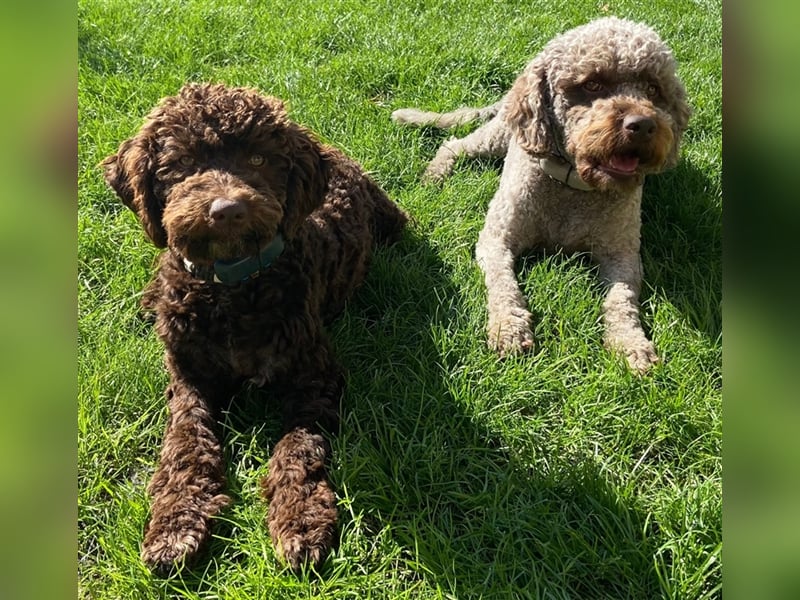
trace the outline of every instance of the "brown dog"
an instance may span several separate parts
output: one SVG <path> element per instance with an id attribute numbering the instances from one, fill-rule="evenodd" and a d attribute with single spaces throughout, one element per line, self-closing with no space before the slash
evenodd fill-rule
<path id="1" fill-rule="evenodd" d="M 498 191 L 491 202 L 476 247 L 476 259 L 484 273 L 488 299 L 488 343 L 502 355 L 527 351 L 534 347 L 531 316 L 514 274 L 514 259 L 534 247 L 590 253 L 608 290 L 603 309 L 606 345 L 624 355 L 632 369 L 644 373 L 659 357 L 640 324 L 638 303 L 642 274 L 640 255 L 640 206 L 644 176 L 661 172 L 677 163 L 680 141 L 690 114 L 684 87 L 677 77 L 675 60 L 668 46 L 646 25 L 611 17 L 597 20 L 568 31 L 552 39 L 528 65 L 502 100 L 482 109 L 466 108 L 443 114 L 407 109 L 396 110 L 392 117 L 399 123 L 448 127 L 477 119 L 489 121 L 468 136 L 445 141 L 427 168 L 425 178 L 436 182 L 450 174 L 458 156 L 506 156 Z"/>
<path id="2" fill-rule="evenodd" d="M 293 569 L 322 563 L 333 544 L 337 514 L 335 495 L 325 472 L 330 448 L 322 433 L 336 430 L 342 377 L 323 331 L 323 323 L 336 315 L 364 278 L 374 243 L 391 243 L 398 238 L 407 218 L 357 164 L 332 147 L 323 146 L 305 129 L 289 120 L 280 102 L 249 89 L 191 84 L 161 102 L 151 113 L 139 132 L 103 162 L 107 182 L 136 214 L 153 243 L 167 249 L 161 256 L 157 276 L 147 289 L 143 304 L 155 312 L 157 332 L 164 344 L 170 380 L 166 393 L 170 410 L 159 464 L 148 489 L 152 499 L 150 520 L 145 533 L 141 558 L 152 568 L 163 568 L 195 555 L 210 535 L 210 520 L 230 501 L 224 492 L 224 463 L 216 429 L 216 412 L 246 380 L 267 386 L 282 401 L 285 434 L 275 445 L 262 491 L 269 502 L 268 525 L 274 543 Z"/>

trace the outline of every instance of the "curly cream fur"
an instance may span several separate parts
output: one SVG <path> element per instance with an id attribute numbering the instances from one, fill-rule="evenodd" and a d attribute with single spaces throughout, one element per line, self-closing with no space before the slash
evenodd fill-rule
<path id="1" fill-rule="evenodd" d="M 637 306 L 642 276 L 640 256 L 640 207 L 644 175 L 663 171 L 677 163 L 680 141 L 690 114 L 684 89 L 676 74 L 673 53 L 650 27 L 610 16 L 573 29 L 554 38 L 527 66 L 501 101 L 485 109 L 465 109 L 441 115 L 408 109 L 394 112 L 393 119 L 404 124 L 444 126 L 461 123 L 468 116 L 489 121 L 465 138 L 446 140 L 428 167 L 423 178 L 438 182 L 450 174 L 458 156 L 506 156 L 504 170 L 476 246 L 476 258 L 484 273 L 488 296 L 488 344 L 502 355 L 530 350 L 534 344 L 530 315 L 513 270 L 515 257 L 534 247 L 560 248 L 567 251 L 590 252 L 608 289 L 604 303 L 605 345 L 624 354 L 633 369 L 642 373 L 658 360 L 655 348 L 642 329 Z M 577 176 L 583 189 L 564 184 Z M 548 163 L 561 165 L 565 168 L 548 169 Z M 555 180 L 558 170 L 568 174 Z"/>

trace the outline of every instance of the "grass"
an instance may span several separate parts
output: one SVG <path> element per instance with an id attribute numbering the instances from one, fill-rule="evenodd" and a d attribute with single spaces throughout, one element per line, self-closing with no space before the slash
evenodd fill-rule
<path id="1" fill-rule="evenodd" d="M 647 181 L 643 211 L 643 317 L 665 362 L 644 378 L 634 376 L 602 348 L 599 320 L 602 291 L 582 256 L 526 256 L 519 264 L 519 278 L 535 314 L 538 348 L 535 355 L 500 361 L 484 346 L 484 289 L 472 250 L 499 176 L 498 163 L 464 162 L 440 189 L 419 186 L 419 175 L 446 133 L 396 128 L 388 119 L 392 109 L 403 106 L 444 109 L 494 102 L 538 49 L 557 32 L 607 13 L 606 4 L 579 0 L 547 0 L 531 5 L 509 1 L 371 2 L 328 0 L 256 2 L 79 0 L 79 15 L 79 595 L 83 598 L 414 598 L 661 598 L 721 598 L 721 1 L 614 2 L 616 14 L 651 23 L 672 45 L 695 110 L 677 169 Z M 137 312 L 138 293 L 148 280 L 156 251 L 147 243 L 135 219 L 104 185 L 96 164 L 136 130 L 149 108 L 188 80 L 211 80 L 256 87 L 286 99 L 292 116 L 360 161 L 416 220 L 402 243 L 377 255 L 369 279 L 329 333 L 348 374 L 342 428 L 334 443 L 333 477 L 340 497 L 341 543 L 320 574 L 296 577 L 280 566 L 263 525 L 265 509 L 257 488 L 279 428 L 276 413 L 257 394 L 242 394 L 239 410 L 223 416 L 233 504 L 218 520 L 209 553 L 196 565 L 166 580 L 151 575 L 137 557 L 148 510 L 144 487 L 154 468 L 166 415 L 161 347 Z"/>

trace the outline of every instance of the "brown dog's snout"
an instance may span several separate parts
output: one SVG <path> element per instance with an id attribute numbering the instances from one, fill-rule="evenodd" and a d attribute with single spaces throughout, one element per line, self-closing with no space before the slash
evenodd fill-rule
<path id="1" fill-rule="evenodd" d="M 237 200 L 226 198 L 217 198 L 211 202 L 209 209 L 209 216 L 213 225 L 226 225 L 244 221 L 247 214 L 247 209 L 244 203 Z"/>
<path id="2" fill-rule="evenodd" d="M 656 124 L 654 119 L 648 116 L 639 114 L 632 114 L 626 116 L 623 121 L 623 128 L 631 141 L 638 142 L 645 142 L 651 140 L 656 130 Z"/>

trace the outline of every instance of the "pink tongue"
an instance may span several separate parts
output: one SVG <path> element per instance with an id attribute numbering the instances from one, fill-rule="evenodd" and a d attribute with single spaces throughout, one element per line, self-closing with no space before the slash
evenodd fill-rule
<path id="1" fill-rule="evenodd" d="M 609 166 L 618 171 L 625 172 L 633 172 L 637 168 L 639 161 L 638 157 L 631 156 L 631 157 L 620 155 L 613 155 L 609 162 Z"/>

